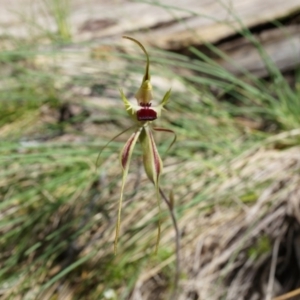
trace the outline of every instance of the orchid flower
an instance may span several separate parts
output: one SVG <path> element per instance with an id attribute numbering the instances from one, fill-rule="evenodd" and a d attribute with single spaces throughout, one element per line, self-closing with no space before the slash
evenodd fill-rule
<path id="1" fill-rule="evenodd" d="M 163 168 L 163 164 L 157 149 L 153 135 L 153 131 L 161 131 L 174 134 L 174 138 L 170 146 L 172 146 L 176 139 L 175 133 L 171 130 L 152 126 L 152 122 L 160 116 L 166 104 L 168 103 L 171 90 L 167 91 L 158 106 L 153 106 L 151 101 L 153 97 L 149 71 L 150 63 L 149 56 L 143 45 L 135 39 L 124 35 L 123 38 L 128 39 L 136 43 L 142 50 L 146 57 L 146 67 L 140 88 L 135 95 L 137 102 L 136 104 L 132 103 L 127 99 L 122 90 L 120 92 L 126 110 L 129 115 L 134 121 L 135 125 L 120 133 L 115 138 L 135 127 L 135 131 L 131 135 L 125 144 L 120 154 L 120 162 L 122 169 L 122 179 L 121 192 L 118 209 L 118 214 L 116 226 L 116 231 L 114 245 L 114 252 L 116 255 L 119 235 L 120 233 L 121 213 L 124 190 L 129 169 L 130 162 L 135 145 L 139 141 L 142 147 L 144 168 L 147 176 L 154 185 L 155 186 L 157 202 L 159 211 L 158 232 L 155 251 L 156 253 L 157 251 L 160 239 L 160 184 L 160 178 Z"/>

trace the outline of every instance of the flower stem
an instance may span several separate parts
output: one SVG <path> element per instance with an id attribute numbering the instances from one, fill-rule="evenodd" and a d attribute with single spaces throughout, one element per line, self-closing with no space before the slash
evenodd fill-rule
<path id="1" fill-rule="evenodd" d="M 170 213 L 173 225 L 175 232 L 175 242 L 176 252 L 175 250 L 176 258 L 176 266 L 174 280 L 173 292 L 172 293 L 170 299 L 175 300 L 177 297 L 178 289 L 179 285 L 180 267 L 180 260 L 181 262 L 180 255 L 180 233 L 175 214 L 173 207 L 173 201 L 168 199 L 161 188 L 159 188 L 159 191 L 163 199 L 167 205 L 168 209 Z"/>

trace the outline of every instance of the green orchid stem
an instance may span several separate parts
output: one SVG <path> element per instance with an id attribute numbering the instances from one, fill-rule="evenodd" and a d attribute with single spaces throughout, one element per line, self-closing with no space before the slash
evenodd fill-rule
<path id="1" fill-rule="evenodd" d="M 177 299 L 177 295 L 179 286 L 180 266 L 181 261 L 180 254 L 180 233 L 175 214 L 173 207 L 173 199 L 168 199 L 161 188 L 159 188 L 159 191 L 161 196 L 165 202 L 169 210 L 173 225 L 175 232 L 176 255 L 176 269 L 175 271 L 173 291 L 170 297 L 170 299 L 174 300 Z"/>

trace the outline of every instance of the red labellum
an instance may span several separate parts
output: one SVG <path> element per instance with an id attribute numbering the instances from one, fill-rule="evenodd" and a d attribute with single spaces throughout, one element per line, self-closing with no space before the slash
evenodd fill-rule
<path id="1" fill-rule="evenodd" d="M 154 110 L 147 106 L 143 107 L 137 111 L 137 117 L 138 121 L 151 121 L 157 119 L 157 114 Z"/>

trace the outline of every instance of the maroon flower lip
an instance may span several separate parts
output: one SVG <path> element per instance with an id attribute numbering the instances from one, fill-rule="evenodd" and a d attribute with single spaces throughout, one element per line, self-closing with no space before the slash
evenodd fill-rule
<path id="1" fill-rule="evenodd" d="M 140 121 L 153 121 L 153 120 L 157 119 L 157 112 L 152 109 L 148 107 L 144 107 L 137 111 L 137 120 Z"/>

